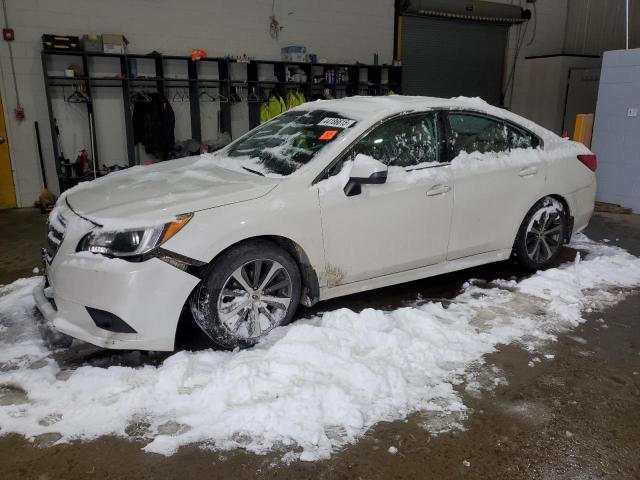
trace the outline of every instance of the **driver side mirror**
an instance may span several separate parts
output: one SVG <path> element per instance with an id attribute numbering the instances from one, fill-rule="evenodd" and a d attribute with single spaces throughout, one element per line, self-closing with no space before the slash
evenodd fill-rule
<path id="1" fill-rule="evenodd" d="M 366 184 L 384 184 L 387 179 L 388 169 L 386 165 L 379 161 L 369 156 L 362 154 L 358 154 L 355 158 L 350 174 L 350 178 L 344 188 L 344 192 L 347 197 L 358 195 L 362 192 L 361 185 Z"/>

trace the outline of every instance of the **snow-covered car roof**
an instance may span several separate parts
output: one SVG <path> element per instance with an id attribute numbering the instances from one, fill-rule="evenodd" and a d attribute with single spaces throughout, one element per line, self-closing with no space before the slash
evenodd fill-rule
<path id="1" fill-rule="evenodd" d="M 391 95 L 387 96 L 355 96 L 329 100 L 321 100 L 306 103 L 296 108 L 305 110 L 320 109 L 333 111 L 357 120 L 376 119 L 407 111 L 422 111 L 432 109 L 461 109 L 482 112 L 517 123 L 536 134 L 546 139 L 559 138 L 555 134 L 536 124 L 510 111 L 493 106 L 478 97 L 462 97 L 446 98 L 419 96 Z"/>

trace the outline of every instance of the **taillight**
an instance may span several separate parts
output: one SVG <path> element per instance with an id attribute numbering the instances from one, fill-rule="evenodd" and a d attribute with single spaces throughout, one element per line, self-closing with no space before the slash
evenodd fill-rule
<path id="1" fill-rule="evenodd" d="M 577 155 L 578 160 L 579 160 L 588 168 L 592 171 L 595 172 L 597 168 L 597 158 L 595 154 L 580 154 L 582 155 Z"/>

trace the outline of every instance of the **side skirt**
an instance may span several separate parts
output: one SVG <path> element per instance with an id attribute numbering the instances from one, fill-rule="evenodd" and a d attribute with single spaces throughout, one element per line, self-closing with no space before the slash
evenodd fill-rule
<path id="1" fill-rule="evenodd" d="M 326 287 L 322 287 L 320 291 L 320 301 L 342 296 L 412 281 L 439 275 L 508 259 L 511 255 L 511 249 L 505 249 L 479 254 L 444 262 L 429 266 L 396 273 L 374 278 L 337 286 L 330 288 Z"/>

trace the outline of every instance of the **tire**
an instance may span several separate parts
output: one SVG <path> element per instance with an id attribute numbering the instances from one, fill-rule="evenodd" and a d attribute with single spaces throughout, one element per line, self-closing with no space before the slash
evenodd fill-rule
<path id="1" fill-rule="evenodd" d="M 274 328 L 290 323 L 299 303 L 301 292 L 301 277 L 297 264 L 290 254 L 272 242 L 265 240 L 257 240 L 246 242 L 230 249 L 208 267 L 204 273 L 202 282 L 196 289 L 190 299 L 191 312 L 196 323 L 214 343 L 226 349 L 247 348 L 256 344 Z"/>
<path id="2" fill-rule="evenodd" d="M 517 260 L 522 266 L 530 270 L 538 270 L 545 269 L 557 259 L 562 249 L 568 226 L 567 213 L 563 204 L 553 197 L 545 197 L 536 203 L 528 212 L 519 229 L 514 245 L 514 253 Z"/>

